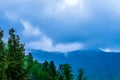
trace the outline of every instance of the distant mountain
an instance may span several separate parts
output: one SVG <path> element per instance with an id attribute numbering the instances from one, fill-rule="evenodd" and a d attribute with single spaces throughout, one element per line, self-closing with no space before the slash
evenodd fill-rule
<path id="1" fill-rule="evenodd" d="M 31 52 L 34 58 L 38 60 L 40 62 L 44 62 L 42 61 L 49 60 L 47 61 L 53 60 L 56 64 L 57 66 L 62 63 L 62 64 L 67 63 L 68 63 L 72 66 L 73 70 L 73 71 L 76 77 L 77 70 L 80 68 L 83 68 L 85 72 L 85 74 L 88 78 L 88 80 L 120 80 L 120 53 L 118 52 L 119 53 L 113 52 L 105 52 L 98 50 L 78 50 L 66 53 L 64 54 L 68 54 L 66 55 L 63 54 L 65 53 L 54 52 L 50 52 L 39 50 L 31 50 Z"/>

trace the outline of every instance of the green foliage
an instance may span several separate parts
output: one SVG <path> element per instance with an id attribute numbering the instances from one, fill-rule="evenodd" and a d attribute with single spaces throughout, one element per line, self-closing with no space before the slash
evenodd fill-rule
<path id="1" fill-rule="evenodd" d="M 83 69 L 79 69 L 78 72 L 77 80 L 87 80 L 87 79 L 84 75 L 84 70 Z"/>
<path id="2" fill-rule="evenodd" d="M 50 71 L 49 75 L 50 73 L 50 77 L 51 75 L 53 79 L 51 80 L 55 80 L 54 79 L 57 75 L 56 71 L 56 67 L 54 63 L 54 61 L 51 61 L 49 65 L 50 69 L 49 73 Z"/>
<path id="3" fill-rule="evenodd" d="M 5 80 L 7 79 L 6 71 L 8 67 L 8 63 L 6 54 L 5 53 L 4 47 L 4 43 L 2 39 L 3 37 L 3 30 L 0 29 L 0 79 Z"/>
<path id="4" fill-rule="evenodd" d="M 22 74 L 23 76 L 24 67 L 23 69 L 24 63 L 24 53 L 25 49 L 24 51 L 24 45 L 20 43 L 20 39 L 19 36 L 14 34 L 14 32 L 15 32 L 13 28 L 9 30 L 9 34 L 8 45 L 9 48 L 8 53 L 8 59 L 9 63 L 8 68 L 8 73 L 7 71 L 8 75 L 8 78 L 13 80 L 20 79 L 21 79 Z"/>
<path id="5" fill-rule="evenodd" d="M 65 80 L 73 80 L 72 68 L 71 67 L 69 64 L 65 64 L 63 65 L 64 71 Z"/>
<path id="6" fill-rule="evenodd" d="M 3 37 L 3 30 L 0 29 L 0 51 L 1 53 L 4 49 L 4 43 L 2 39 Z"/>
<path id="7" fill-rule="evenodd" d="M 15 35 L 15 30 L 13 28 L 9 30 L 9 36 L 7 44 L 6 42 L 5 44 L 3 40 L 2 39 L 4 34 L 3 33 L 4 31 L 0 29 L 0 80 L 73 80 L 72 67 L 68 64 L 60 64 L 58 69 L 55 68 L 57 68 L 54 63 L 54 61 L 49 61 L 51 62 L 46 61 L 43 63 L 38 62 L 38 61 L 33 59 L 32 54 L 30 53 L 27 55 L 25 55 L 25 53 L 24 44 L 21 44 L 20 39 L 18 35 Z M 79 74 L 78 78 L 79 78 L 78 80 L 86 80 L 85 76 L 84 79 L 83 78 L 83 70 L 79 70 Z"/>
<path id="8" fill-rule="evenodd" d="M 60 80 L 73 80 L 72 67 L 68 64 L 60 64 L 59 66 L 58 75 Z"/>
<path id="9" fill-rule="evenodd" d="M 60 64 L 59 66 L 58 75 L 60 80 L 64 80 L 64 68 L 63 64 Z"/>

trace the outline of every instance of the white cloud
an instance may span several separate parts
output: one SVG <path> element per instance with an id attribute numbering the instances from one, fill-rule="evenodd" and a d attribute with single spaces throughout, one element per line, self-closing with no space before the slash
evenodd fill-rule
<path id="1" fill-rule="evenodd" d="M 76 43 L 63 44 L 57 44 L 57 45 L 53 47 L 53 50 L 57 51 L 66 52 L 75 50 L 82 49 L 83 45 L 80 43 L 74 42 Z"/>
<path id="2" fill-rule="evenodd" d="M 105 52 L 120 52 L 120 49 L 108 48 L 101 48 L 99 49 Z"/>
<path id="3" fill-rule="evenodd" d="M 38 36 L 42 35 L 42 32 L 38 29 L 40 28 L 34 27 L 32 27 L 32 25 L 25 21 L 21 21 L 22 24 L 24 28 L 23 34 L 28 37 L 33 36 Z"/>
<path id="4" fill-rule="evenodd" d="M 80 43 L 74 42 L 76 43 L 64 43 L 66 44 L 62 43 L 59 43 L 55 45 L 53 43 L 52 39 L 46 36 L 41 30 L 36 27 L 34 27 L 29 23 L 25 21 L 22 21 L 22 23 L 24 27 L 23 33 L 25 37 L 27 36 L 31 37 L 36 36 L 39 38 L 37 40 L 31 41 L 26 43 L 26 47 L 28 48 L 35 49 L 39 49 L 47 51 L 51 51 L 66 52 L 76 50 L 83 48 L 83 45 Z"/>
<path id="5" fill-rule="evenodd" d="M 69 6 L 76 6 L 78 4 L 79 0 L 64 0 L 64 4 L 68 5 Z"/>
<path id="6" fill-rule="evenodd" d="M 71 9 L 74 8 L 74 9 L 79 6 L 82 7 L 83 7 L 83 3 L 84 4 L 82 0 L 63 0 L 62 2 L 58 2 L 54 7 L 56 7 L 55 11 L 58 12 L 63 12 L 63 13 L 69 9 L 70 7 Z"/>
<path id="7" fill-rule="evenodd" d="M 99 14 L 97 14 L 103 12 L 104 14 L 105 10 L 108 14 L 111 14 L 115 16 L 120 16 L 120 9 L 119 11 L 120 5 L 119 6 L 120 2 L 119 0 L 95 0 L 97 1 L 93 0 L 92 1 L 86 0 L 55 0 L 57 1 L 51 0 L 52 1 L 46 0 L 42 0 L 44 1 L 38 0 L 34 1 L 30 0 L 19 0 L 21 1 L 17 0 L 18 1 L 14 0 L 2 0 L 4 1 L 0 1 L 0 9 L 1 7 L 0 11 L 5 12 L 6 16 L 8 16 L 9 19 L 13 19 L 16 20 L 16 18 L 24 18 L 28 16 L 33 16 L 36 20 L 36 18 L 40 18 L 41 20 L 41 17 L 44 18 L 48 17 L 53 18 L 62 19 L 62 21 L 66 19 L 69 20 L 73 20 L 73 19 L 77 21 L 89 19 L 93 18 L 94 15 L 95 17 L 94 13 L 96 13 L 96 16 L 99 16 Z M 97 13 L 96 11 L 97 9 Z M 101 12 L 98 12 L 99 11 Z"/>
<path id="8" fill-rule="evenodd" d="M 52 5 L 49 5 L 45 7 L 44 12 L 45 16 L 46 16 L 50 17 L 48 16 L 53 17 L 59 19 L 65 19 L 69 20 L 69 18 L 74 19 L 83 19 L 81 20 L 86 19 L 91 17 L 91 13 L 89 10 L 89 13 L 87 9 L 86 9 L 84 0 L 61 0 L 63 1 L 59 1 Z"/>
<path id="9" fill-rule="evenodd" d="M 51 39 L 47 38 L 43 38 L 42 40 L 34 41 L 27 43 L 27 47 L 34 49 L 39 49 L 47 51 L 52 51 L 50 52 L 54 51 L 59 52 L 65 52 L 63 53 L 76 50 L 84 48 L 82 47 L 84 46 L 80 43 L 73 43 L 65 44 L 59 43 L 55 45 L 53 45 L 53 43 Z"/>
<path id="10" fill-rule="evenodd" d="M 68 18 L 64 16 L 70 15 L 68 16 L 72 18 L 74 17 L 79 18 L 85 19 L 83 18 L 90 17 L 91 17 L 92 13 L 96 13 L 96 10 L 98 10 L 102 12 L 103 11 L 104 13 L 104 9 L 106 11 L 111 11 L 107 13 L 110 14 L 111 12 L 115 16 L 116 14 L 120 15 L 120 9 L 119 11 L 120 5 L 119 6 L 120 2 L 119 0 L 55 0 L 57 1 L 53 0 L 34 0 L 36 1 L 30 0 L 1 0 L 0 3 L 0 11 L 4 12 L 9 12 L 9 11 L 13 14 L 9 14 L 7 13 L 7 16 L 11 19 L 12 19 L 11 15 L 14 16 L 14 13 L 18 18 L 18 16 L 22 17 L 26 17 L 26 15 L 33 16 L 34 14 L 34 17 L 40 17 L 38 18 L 49 16 L 59 17 L 59 16 L 63 18 Z M 96 15 L 99 16 L 99 15 L 100 14 Z"/>

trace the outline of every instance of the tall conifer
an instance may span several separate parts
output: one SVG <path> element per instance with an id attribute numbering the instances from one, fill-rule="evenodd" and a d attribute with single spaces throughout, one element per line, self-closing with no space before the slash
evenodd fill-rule
<path id="1" fill-rule="evenodd" d="M 8 55 L 9 53 L 8 57 L 9 63 L 8 69 L 8 73 L 9 79 L 15 80 L 19 80 L 21 77 L 23 73 L 24 59 L 24 54 L 25 48 L 24 50 L 24 45 L 20 43 L 20 39 L 19 36 L 14 34 L 15 30 L 13 28 L 9 30 L 9 36 L 8 43 L 9 51 Z"/>

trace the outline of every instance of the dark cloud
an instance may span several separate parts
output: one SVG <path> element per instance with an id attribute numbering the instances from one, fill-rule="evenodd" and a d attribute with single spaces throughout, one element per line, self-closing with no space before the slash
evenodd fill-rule
<path id="1" fill-rule="evenodd" d="M 63 1 L 58 0 L 54 1 L 55 0 L 50 1 L 48 0 L 44 1 L 38 0 L 34 1 L 30 0 L 23 1 L 10 0 L 12 1 L 6 0 L 1 0 L 0 3 L 0 25 L 3 29 L 3 25 L 4 26 L 9 26 L 7 27 L 8 28 L 4 27 L 4 29 L 7 29 L 12 26 L 16 26 L 15 28 L 17 31 L 23 38 L 23 40 L 27 42 L 32 41 L 37 41 L 40 39 L 39 36 L 34 38 L 35 39 L 29 38 L 25 39 L 25 35 L 22 34 L 24 33 L 20 33 L 19 30 L 22 32 L 24 31 L 24 27 L 21 22 L 21 21 L 25 21 L 29 22 L 32 26 L 32 27 L 36 27 L 40 30 L 48 37 L 52 40 L 54 44 L 63 43 L 75 43 L 73 42 L 83 43 L 85 49 L 86 48 L 94 49 L 103 48 L 113 48 L 117 47 L 117 49 L 120 48 L 120 37 L 119 39 L 120 31 L 120 9 L 119 11 L 120 6 L 119 5 L 120 1 L 116 0 L 105 0 L 107 1 L 102 0 L 98 1 L 100 0 L 94 1 L 95 0 L 90 1 L 86 0 L 75 0 L 74 4 L 67 2 L 67 0 L 61 0 Z M 72 3 L 73 0 L 71 0 Z"/>

